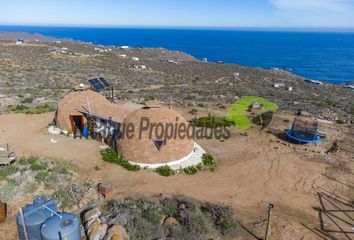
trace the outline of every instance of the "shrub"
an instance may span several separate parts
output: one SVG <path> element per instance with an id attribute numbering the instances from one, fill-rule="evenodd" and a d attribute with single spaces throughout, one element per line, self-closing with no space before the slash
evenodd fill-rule
<path id="1" fill-rule="evenodd" d="M 203 163 L 199 163 L 195 166 L 200 172 L 203 168 Z"/>
<path id="2" fill-rule="evenodd" d="M 113 148 L 106 148 L 100 152 L 103 160 L 107 162 L 119 165 L 126 169 L 130 171 L 138 171 L 140 170 L 140 166 L 131 164 L 122 156 L 118 156 Z"/>
<path id="3" fill-rule="evenodd" d="M 19 170 L 16 166 L 12 165 L 6 165 L 8 166 L 1 167 L 0 170 L 0 178 L 6 178 L 6 177 L 11 175 L 15 173 Z"/>
<path id="4" fill-rule="evenodd" d="M 158 168 L 154 171 L 157 171 L 155 172 L 162 176 L 165 176 L 166 177 L 175 175 L 175 171 L 170 167 L 167 165 L 163 166 L 162 166 Z"/>
<path id="5" fill-rule="evenodd" d="M 183 169 L 184 172 L 189 175 L 194 175 L 198 172 L 198 168 L 195 166 L 190 166 L 188 167 Z"/>
<path id="6" fill-rule="evenodd" d="M 33 98 L 26 98 L 22 100 L 21 103 L 32 103 L 33 102 Z"/>
<path id="7" fill-rule="evenodd" d="M 24 113 L 22 112 L 29 109 L 29 107 L 28 106 L 21 104 L 14 106 L 9 106 L 6 111 L 9 112 L 20 113 Z"/>
<path id="8" fill-rule="evenodd" d="M 34 109 L 30 109 L 24 112 L 27 114 L 40 114 L 42 113 L 55 111 L 55 108 L 52 106 L 46 103 L 45 104 L 41 104 L 37 105 Z"/>
<path id="9" fill-rule="evenodd" d="M 202 161 L 205 166 L 211 166 L 216 165 L 216 162 L 213 156 L 214 155 L 212 155 L 209 153 L 204 153 L 202 156 Z"/>
<path id="10" fill-rule="evenodd" d="M 19 161 L 20 164 L 23 165 L 31 165 L 37 162 L 39 158 L 34 156 L 30 156 L 28 157 L 21 157 Z"/>
<path id="11" fill-rule="evenodd" d="M 40 171 L 40 173 L 39 171 L 35 177 L 36 180 L 39 181 L 44 181 L 49 175 L 49 173 L 45 171 Z"/>
<path id="12" fill-rule="evenodd" d="M 107 148 L 103 150 L 101 150 L 100 154 L 101 152 L 102 160 L 103 160 L 110 163 L 117 163 L 117 159 L 118 159 L 117 155 L 114 149 L 112 148 Z"/>
<path id="13" fill-rule="evenodd" d="M 51 112 L 55 110 L 54 106 L 53 106 L 46 103 L 44 104 L 40 104 L 36 106 L 33 108 L 31 108 L 28 106 L 21 104 L 14 106 L 10 106 L 5 110 L 8 112 L 20 113 L 31 114 L 39 114 L 47 112 Z"/>
<path id="14" fill-rule="evenodd" d="M 52 169 L 53 172 L 61 174 L 69 174 L 70 172 L 70 167 L 67 163 L 63 162 L 56 162 L 55 166 Z"/>
<path id="15" fill-rule="evenodd" d="M 198 111 L 198 110 L 194 108 L 190 110 L 189 113 L 193 115 L 195 115 Z"/>
<path id="16" fill-rule="evenodd" d="M 35 162 L 30 165 L 30 169 L 33 171 L 39 171 L 46 170 L 48 166 L 48 164 L 47 163 Z"/>
<path id="17" fill-rule="evenodd" d="M 209 115 L 207 117 L 203 117 L 194 119 L 193 122 L 197 127 L 206 127 L 211 128 L 224 127 L 228 127 L 233 125 L 233 122 L 226 119 L 226 117 L 222 117 Z"/>

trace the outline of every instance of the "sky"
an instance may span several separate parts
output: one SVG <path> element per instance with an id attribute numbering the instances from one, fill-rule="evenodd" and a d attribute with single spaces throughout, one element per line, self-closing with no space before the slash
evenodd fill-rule
<path id="1" fill-rule="evenodd" d="M 0 25 L 9 25 L 80 26 L 128 26 L 167 27 L 226 27 L 271 28 L 354 28 L 354 0 L 55 0 L 18 0 L 14 1 L 0 0 Z"/>

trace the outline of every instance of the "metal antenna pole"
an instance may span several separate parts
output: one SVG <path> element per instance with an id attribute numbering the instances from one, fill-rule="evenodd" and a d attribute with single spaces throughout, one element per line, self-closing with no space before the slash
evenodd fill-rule
<path id="1" fill-rule="evenodd" d="M 268 214 L 267 223 L 266 231 L 264 240 L 268 240 L 268 237 L 270 229 L 271 215 L 273 207 L 274 209 L 274 204 L 270 203 L 267 206 L 268 210 Z"/>
<path id="2" fill-rule="evenodd" d="M 24 214 L 23 213 L 23 209 L 21 208 L 18 210 L 20 211 L 20 215 L 23 229 L 25 238 L 25 240 L 28 240 L 27 230 L 25 222 Z"/>

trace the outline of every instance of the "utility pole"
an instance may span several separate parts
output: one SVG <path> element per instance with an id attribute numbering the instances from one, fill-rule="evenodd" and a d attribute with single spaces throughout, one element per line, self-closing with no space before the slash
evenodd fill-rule
<path id="1" fill-rule="evenodd" d="M 271 215 L 273 207 L 274 209 L 274 204 L 270 203 L 267 205 L 268 213 L 267 224 L 265 236 L 264 240 L 268 240 L 269 239 L 268 237 L 270 229 Z"/>

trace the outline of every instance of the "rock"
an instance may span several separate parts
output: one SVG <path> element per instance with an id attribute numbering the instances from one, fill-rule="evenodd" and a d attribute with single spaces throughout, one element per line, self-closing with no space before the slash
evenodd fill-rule
<path id="1" fill-rule="evenodd" d="M 111 184 L 107 183 L 102 183 L 98 185 L 98 189 L 99 193 L 105 196 L 106 197 L 107 197 L 112 194 L 113 190 L 113 186 Z"/>
<path id="2" fill-rule="evenodd" d="M 180 225 L 178 221 L 178 220 L 173 217 L 167 217 L 164 221 L 165 224 L 170 225 Z"/>
<path id="3" fill-rule="evenodd" d="M 92 230 L 97 229 L 101 223 L 99 219 L 97 219 L 91 222 L 90 220 L 89 222 L 85 224 L 85 228 L 87 236 L 89 236 L 91 234 Z"/>
<path id="4" fill-rule="evenodd" d="M 99 193 L 93 188 L 91 188 L 86 192 L 85 192 L 83 196 L 80 200 L 79 204 L 79 208 L 83 208 L 88 206 L 88 205 L 98 201 L 99 197 Z"/>
<path id="5" fill-rule="evenodd" d="M 101 213 L 100 209 L 97 207 L 95 208 L 94 208 L 86 212 L 83 217 L 84 222 L 87 223 L 91 221 L 92 223 L 92 220 L 96 220 L 100 218 Z"/>
<path id="6" fill-rule="evenodd" d="M 105 224 L 101 224 L 99 220 L 91 224 L 89 231 L 89 240 L 102 240 L 106 234 L 107 230 L 107 225 Z"/>
<path id="7" fill-rule="evenodd" d="M 309 112 L 305 111 L 299 111 L 295 114 L 298 116 L 303 116 L 307 117 L 311 115 Z"/>
<path id="8" fill-rule="evenodd" d="M 123 226 L 119 225 L 113 225 L 113 226 L 109 228 L 105 237 L 104 236 L 104 240 L 129 240 L 130 238 L 126 231 L 126 230 Z"/>

